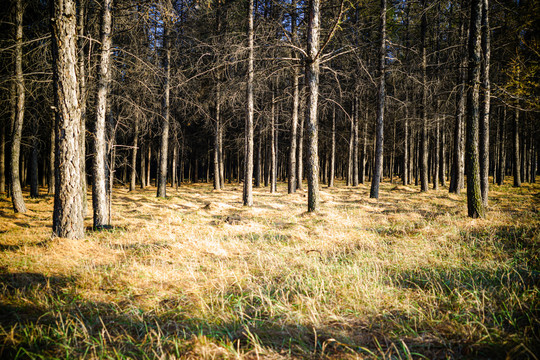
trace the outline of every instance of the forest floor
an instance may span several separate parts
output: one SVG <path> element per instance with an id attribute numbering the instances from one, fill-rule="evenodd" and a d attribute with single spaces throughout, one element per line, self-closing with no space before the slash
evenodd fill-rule
<path id="1" fill-rule="evenodd" d="M 112 203 L 113 230 L 97 232 L 91 231 L 91 206 L 86 219 L 87 232 L 84 240 L 51 239 L 53 197 L 26 198 L 28 213 L 15 216 L 8 198 L 0 198 L 0 358 L 163 358 L 204 359 L 227 358 L 254 359 L 311 358 L 350 359 L 538 358 L 540 353 L 540 184 L 525 184 L 520 188 L 491 186 L 488 218 L 472 220 L 466 216 L 466 195 L 449 195 L 447 189 L 420 193 L 417 187 L 383 183 L 379 201 L 369 199 L 369 187 L 349 188 L 340 183 L 335 189 L 321 189 L 322 211 L 308 215 L 305 190 L 293 195 L 286 194 L 286 184 L 278 184 L 278 194 L 270 194 L 267 189 L 254 189 L 254 207 L 245 209 L 241 202 L 241 186 L 228 184 L 224 191 L 215 192 L 208 184 L 183 185 L 177 190 L 169 189 L 167 199 L 155 198 L 155 187 L 129 193 L 125 188 L 115 188 Z"/>

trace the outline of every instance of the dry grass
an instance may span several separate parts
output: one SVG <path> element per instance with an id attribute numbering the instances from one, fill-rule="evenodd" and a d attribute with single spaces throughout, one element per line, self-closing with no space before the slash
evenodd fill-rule
<path id="1" fill-rule="evenodd" d="M 270 358 L 369 358 L 392 359 L 427 358 L 532 358 L 540 352 L 540 306 L 539 185 L 525 185 L 520 189 L 492 186 L 490 210 L 487 219 L 473 220 L 466 217 L 465 196 L 448 195 L 447 190 L 420 194 L 417 188 L 383 184 L 380 201 L 368 199 L 368 187 L 322 189 L 322 210 L 318 215 L 307 214 L 305 192 L 287 196 L 284 183 L 276 196 L 256 188 L 254 208 L 242 208 L 240 186 L 228 185 L 225 191 L 215 192 L 207 185 L 196 184 L 169 191 L 168 199 L 156 199 L 154 188 L 132 192 L 115 188 L 113 203 L 113 231 L 91 232 L 91 217 L 87 218 L 87 238 L 81 241 L 51 238 L 52 197 L 26 201 L 29 209 L 26 215 L 13 215 L 8 199 L 0 199 L 0 357 L 41 358 Z"/>

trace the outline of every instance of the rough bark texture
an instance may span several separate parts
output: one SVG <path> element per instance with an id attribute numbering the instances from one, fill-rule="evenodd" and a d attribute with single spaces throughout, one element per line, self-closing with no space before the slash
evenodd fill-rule
<path id="1" fill-rule="evenodd" d="M 488 207 L 489 177 L 489 137 L 490 93 L 490 40 L 489 15 L 489 0 L 482 0 L 481 39 L 482 58 L 481 69 L 480 117 L 479 124 L 480 180 L 482 199 L 484 207 Z"/>
<path id="2" fill-rule="evenodd" d="M 310 0 L 308 6 L 309 10 L 308 31 L 307 41 L 308 49 L 306 69 L 306 80 L 308 88 L 307 117 L 308 156 L 308 168 L 307 172 L 308 186 L 308 211 L 313 212 L 317 211 L 320 205 L 319 186 L 319 174 L 318 143 L 318 121 L 317 117 L 319 84 L 320 62 L 319 52 L 320 8 L 320 0 Z"/>
<path id="3" fill-rule="evenodd" d="M 157 176 L 157 197 L 166 197 L 167 174 L 168 162 L 169 127 L 170 128 L 169 120 L 170 90 L 170 57 L 169 34 L 169 20 L 165 20 L 163 36 L 163 45 L 164 51 L 163 64 L 163 68 L 165 75 L 163 82 L 162 118 L 162 124 L 161 143 L 158 173 Z"/>
<path id="4" fill-rule="evenodd" d="M 48 163 L 49 163 L 48 184 L 48 195 L 54 195 L 55 191 L 55 125 L 54 123 L 51 129 L 50 140 L 50 147 Z M 82 131 L 81 134 L 82 137 Z"/>
<path id="5" fill-rule="evenodd" d="M 384 132 L 383 133 L 384 119 L 385 94 L 386 52 L 386 0 L 381 0 L 381 16 L 380 28 L 381 40 L 379 52 L 379 70 L 380 74 L 378 100 L 377 107 L 376 138 L 376 144 L 374 164 L 373 174 L 373 178 L 370 191 L 370 198 L 379 198 L 379 188 L 382 174 L 383 158 Z"/>
<path id="6" fill-rule="evenodd" d="M 84 36 L 85 28 L 86 8 L 87 4 L 87 0 L 79 0 L 77 6 L 78 6 L 77 15 L 77 32 L 79 36 L 78 39 L 78 50 L 80 55 L 78 57 L 78 79 L 80 94 L 80 101 L 79 101 L 81 110 L 80 127 L 81 134 L 80 139 L 80 149 L 81 183 L 83 202 L 83 218 L 86 217 L 87 211 L 87 191 L 86 168 L 86 101 L 87 97 L 86 82 L 86 68 L 84 52 L 85 42 Z"/>
<path id="7" fill-rule="evenodd" d="M 422 98 L 420 109 L 420 116 L 422 123 L 421 134 L 420 177 L 421 191 L 424 192 L 428 191 L 428 184 L 429 180 L 428 175 L 428 149 L 427 118 L 428 95 L 427 82 L 427 58 L 426 43 L 427 21 L 427 13 L 426 1 L 422 0 L 421 35 L 421 53 L 422 59 L 421 70 Z"/>
<path id="8" fill-rule="evenodd" d="M 468 52 L 467 103 L 466 153 L 467 175 L 467 195 L 468 215 L 473 218 L 484 217 L 485 211 L 482 200 L 480 184 L 479 150 L 478 151 L 479 129 L 479 111 L 480 105 L 479 100 L 481 64 L 481 16 L 482 0 L 473 0 L 471 4 L 471 13 Z"/>
<path id="9" fill-rule="evenodd" d="M 244 206 L 253 206 L 253 200 L 252 182 L 253 178 L 253 148 L 254 144 L 253 135 L 254 111 L 253 86 L 254 78 L 254 0 L 249 0 L 248 15 L 248 42 L 249 52 L 248 59 L 247 94 L 247 110 L 245 126 L 245 149 L 244 153 L 245 157 L 244 164 L 244 175 L 243 198 L 243 202 Z"/>
<path id="10" fill-rule="evenodd" d="M 24 80 L 22 71 L 23 15 L 23 9 L 22 0 L 17 0 L 16 5 L 15 20 L 16 30 L 15 34 L 16 38 L 15 53 L 15 82 L 16 86 L 15 95 L 15 116 L 12 130 L 11 157 L 10 161 L 11 165 L 11 192 L 13 208 L 16 213 L 25 213 L 27 210 L 23 199 L 19 166 L 20 162 L 20 153 L 22 134 L 25 105 L 25 97 Z"/>
<path id="11" fill-rule="evenodd" d="M 52 47 L 55 103 L 56 141 L 55 172 L 56 188 L 54 201 L 53 224 L 53 234 L 59 237 L 80 239 L 84 237 L 84 226 L 83 219 L 80 156 L 80 124 L 81 110 L 79 104 L 79 89 L 77 81 L 76 68 L 77 60 L 75 2 L 71 0 L 64 0 L 51 2 L 52 32 Z"/>

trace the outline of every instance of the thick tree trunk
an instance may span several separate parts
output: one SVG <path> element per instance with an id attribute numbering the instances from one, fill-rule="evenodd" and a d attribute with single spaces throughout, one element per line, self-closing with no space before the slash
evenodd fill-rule
<path id="1" fill-rule="evenodd" d="M 481 62 L 481 20 L 482 0 L 472 0 L 471 5 L 471 11 L 469 41 L 468 47 L 469 51 L 468 62 L 467 95 L 467 113 L 466 146 L 467 182 L 467 195 L 468 215 L 472 218 L 485 217 L 485 210 L 483 204 L 480 183 L 480 173 L 478 144 L 479 138 L 479 111 L 480 105 L 479 100 L 480 84 Z"/>
<path id="2" fill-rule="evenodd" d="M 247 111 L 245 125 L 244 175 L 243 198 L 243 206 L 253 206 L 253 194 L 252 185 L 253 177 L 253 157 L 254 137 L 253 133 L 254 119 L 254 104 L 253 93 L 254 71 L 254 0 L 249 0 L 248 15 L 248 44 L 249 52 L 248 59 L 247 90 Z"/>
<path id="3" fill-rule="evenodd" d="M 11 154 L 11 193 L 13 206 L 15 213 L 25 213 L 27 210 L 23 199 L 20 174 L 20 155 L 23 125 L 25 106 L 25 94 L 24 81 L 22 69 L 22 60 L 23 52 L 22 48 L 23 40 L 23 7 L 22 0 L 16 0 L 16 6 L 15 19 L 16 29 L 15 62 L 15 82 L 16 86 L 15 97 L 15 116 L 12 131 Z"/>
<path id="4" fill-rule="evenodd" d="M 108 167 L 107 160 L 106 119 L 109 85 L 111 77 L 110 64 L 110 57 L 112 22 L 112 0 L 103 0 L 101 32 L 101 56 L 98 74 L 98 86 L 96 110 L 96 119 L 94 133 L 94 150 L 93 173 L 92 199 L 93 201 L 93 226 L 97 229 L 109 226 L 108 188 L 107 183 Z"/>
<path id="5" fill-rule="evenodd" d="M 80 141 L 81 111 L 79 103 L 79 89 L 76 76 L 76 68 L 77 60 L 75 2 L 70 0 L 51 2 L 52 34 L 52 48 L 56 121 L 56 135 L 55 178 L 56 179 L 53 218 L 53 235 L 60 237 L 80 239 L 84 237 L 83 201 L 81 184 L 80 147 Z"/>
<path id="6" fill-rule="evenodd" d="M 163 63 L 163 68 L 165 75 L 163 82 L 162 118 L 162 127 L 161 140 L 160 157 L 156 183 L 157 181 L 157 197 L 166 197 L 168 158 L 169 130 L 170 126 L 169 122 L 170 90 L 170 54 L 169 27 L 168 20 L 164 20 L 163 43 L 163 48 L 164 52 Z"/>
<path id="7" fill-rule="evenodd" d="M 380 29 L 381 39 L 379 51 L 379 70 L 380 74 L 378 98 L 377 109 L 376 136 L 376 145 L 373 174 L 373 179 L 370 192 L 370 198 L 374 198 L 378 199 L 379 195 L 379 188 L 381 180 L 383 165 L 383 157 L 384 135 L 383 126 L 384 128 L 384 115 L 386 94 L 385 91 L 386 59 L 386 0 L 381 0 Z"/>
<path id="8" fill-rule="evenodd" d="M 307 172 L 308 184 L 308 211 L 313 212 L 318 211 L 320 204 L 319 187 L 318 134 L 318 120 L 317 118 L 318 104 L 320 61 L 319 51 L 320 11 L 320 0 L 309 0 L 308 10 L 309 12 L 307 43 L 308 48 L 306 70 L 306 80 L 308 87 L 307 118 L 308 158 L 308 168 Z"/>
<path id="9" fill-rule="evenodd" d="M 480 111 L 479 128 L 479 146 L 480 168 L 480 181 L 482 200 L 484 208 L 488 207 L 489 176 L 489 126 L 490 104 L 490 82 L 489 78 L 490 72 L 490 38 L 489 15 L 489 0 L 482 0 L 481 27 L 481 48 L 482 52 L 481 73 Z"/>
<path id="10" fill-rule="evenodd" d="M 427 54 L 426 43 L 427 21 L 427 12 L 426 1 L 422 0 L 421 33 L 421 51 L 422 57 L 421 70 L 422 102 L 420 107 L 421 113 L 420 115 L 422 123 L 421 134 L 420 171 L 420 177 L 421 191 L 424 192 L 428 191 L 428 184 L 429 180 L 428 175 L 428 135 L 427 126 L 428 128 L 427 119 L 428 93 L 427 84 Z"/>

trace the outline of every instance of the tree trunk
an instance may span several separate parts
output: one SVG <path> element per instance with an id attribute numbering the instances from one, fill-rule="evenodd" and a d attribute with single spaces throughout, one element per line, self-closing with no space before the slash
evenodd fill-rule
<path id="1" fill-rule="evenodd" d="M 20 174 L 20 155 L 23 125 L 25 106 L 25 94 L 24 81 L 22 69 L 22 60 L 23 52 L 22 48 L 23 40 L 23 7 L 22 0 L 16 0 L 16 7 L 15 19 L 16 27 L 15 62 L 15 76 L 16 92 L 15 90 L 16 102 L 15 115 L 12 132 L 11 153 L 11 193 L 13 206 L 15 213 L 26 213 L 27 210 L 23 199 Z"/>
<path id="2" fill-rule="evenodd" d="M 169 119 L 170 91 L 170 64 L 169 27 L 168 20 L 165 19 L 163 29 L 163 48 L 164 52 L 163 63 L 163 68 L 165 75 L 163 82 L 162 119 L 161 147 L 160 152 L 159 164 L 156 181 L 157 183 L 157 197 L 166 197 L 168 158 L 169 128 L 170 128 Z"/>
<path id="3" fill-rule="evenodd" d="M 220 111 L 221 113 L 220 104 L 220 80 L 218 77 L 216 87 L 216 98 L 215 121 L 214 148 L 213 164 L 214 170 L 214 180 L 213 184 L 214 190 L 221 190 L 221 186 L 220 167 L 219 160 L 221 155 L 220 152 L 220 145 L 219 140 L 221 123 L 220 122 Z"/>
<path id="4" fill-rule="evenodd" d="M 488 205 L 489 179 L 489 126 L 490 104 L 490 82 L 489 78 L 490 68 L 490 38 L 489 15 L 489 0 L 482 0 L 481 25 L 481 48 L 483 57 L 481 63 L 481 72 L 480 76 L 481 80 L 480 105 L 479 132 L 480 181 L 482 201 L 485 209 Z"/>
<path id="5" fill-rule="evenodd" d="M 332 119 L 332 132 L 331 143 L 330 162 L 330 166 L 328 184 L 329 187 L 334 187 L 335 172 L 335 168 L 336 146 L 336 111 L 335 106 L 333 106 Z"/>
<path id="6" fill-rule="evenodd" d="M 514 117 L 513 140 L 513 150 L 514 170 L 513 172 L 514 180 L 513 187 L 521 187 L 521 174 L 520 151 L 520 143 L 519 130 L 520 110 L 516 108 Z"/>
<path id="7" fill-rule="evenodd" d="M 299 68 L 295 65 L 292 70 L 293 84 L 293 98 L 291 122 L 290 137 L 289 162 L 288 167 L 288 193 L 291 194 L 296 192 L 297 184 L 296 172 L 297 168 L 297 138 L 299 103 L 300 99 L 299 90 Z M 296 13 L 297 5 L 296 0 L 292 0 L 291 25 L 291 30 L 294 42 L 297 43 L 297 25 L 296 27 L 297 19 Z M 290 55 L 294 56 L 294 52 Z"/>
<path id="8" fill-rule="evenodd" d="M 263 141 L 262 134 L 261 125 L 259 125 L 258 130 L 258 135 L 257 150 L 256 155 L 254 175 L 255 179 L 255 187 L 258 188 L 261 186 L 262 172 L 263 167 L 262 158 L 262 145 Z"/>
<path id="9" fill-rule="evenodd" d="M 427 54 L 426 43 L 427 21 L 427 13 L 426 0 L 422 0 L 421 33 L 421 52 L 422 56 L 421 71 L 422 101 L 420 108 L 421 112 L 420 116 L 422 123 L 421 134 L 420 177 L 421 191 L 424 192 L 428 191 L 428 148 L 427 117 L 428 96 L 427 81 Z"/>
<path id="10" fill-rule="evenodd" d="M 299 111 L 299 121 L 298 132 L 297 155 L 297 169 L 296 173 L 297 179 L 297 190 L 303 190 L 303 158 L 304 136 L 304 132 L 305 114 L 303 111 Z"/>
<path id="11" fill-rule="evenodd" d="M 85 218 L 87 214 L 87 188 L 86 165 L 86 113 L 87 109 L 86 70 L 84 46 L 85 40 L 83 35 L 85 35 L 85 23 L 86 13 L 85 11 L 87 4 L 86 0 L 79 0 L 77 6 L 78 6 L 77 17 L 78 49 L 80 56 L 78 56 L 78 78 L 80 94 L 79 92 L 80 99 L 79 103 L 81 108 L 81 121 L 80 152 L 81 179 L 82 195 L 82 204 L 83 218 Z"/>
<path id="12" fill-rule="evenodd" d="M 270 126 L 271 136 L 270 155 L 271 159 L 270 164 L 270 192 L 275 193 L 277 189 L 277 183 L 276 185 L 277 175 L 277 161 L 276 140 L 276 136 L 275 113 L 275 97 L 274 90 L 272 90 L 271 109 L 271 122 Z"/>
<path id="13" fill-rule="evenodd" d="M 112 0 L 103 0 L 101 32 L 101 56 L 98 74 L 98 86 L 96 110 L 96 118 L 94 136 L 94 152 L 93 175 L 92 197 L 93 201 L 93 224 L 94 228 L 99 229 L 110 225 L 109 220 L 107 178 L 108 170 L 106 146 L 106 119 L 109 85 L 111 77 L 110 64 L 110 57 L 112 22 Z"/>
<path id="14" fill-rule="evenodd" d="M 403 168 L 402 177 L 403 185 L 409 185 L 409 118 L 408 120 L 409 114 L 409 96 L 407 92 L 406 99 L 405 111 L 404 128 L 404 132 L 403 137 L 404 135 L 403 156 Z"/>
<path id="15" fill-rule="evenodd" d="M 134 191 L 136 187 L 136 177 L 137 173 L 136 169 L 137 161 L 137 157 L 139 142 L 139 121 L 140 123 L 138 110 L 135 115 L 134 128 L 134 134 L 132 151 L 131 156 L 131 162 L 130 183 L 129 190 Z"/>
<path id="16" fill-rule="evenodd" d="M 55 107 L 56 136 L 55 177 L 55 190 L 53 218 L 53 234 L 59 237 L 79 239 L 84 237 L 83 201 L 81 183 L 80 144 L 81 109 L 79 103 L 79 89 L 76 76 L 76 68 L 77 60 L 75 2 L 71 0 L 51 1 L 52 48 Z"/>
<path id="17" fill-rule="evenodd" d="M 359 181 L 361 184 L 365 184 L 366 162 L 367 141 L 368 121 L 369 120 L 367 110 L 366 112 L 366 116 L 364 124 L 363 139 L 363 147 L 361 155 L 360 165 L 359 176 Z"/>
<path id="18" fill-rule="evenodd" d="M 30 198 L 39 198 L 39 184 L 38 175 L 39 177 L 38 170 L 39 146 L 38 142 L 37 135 L 36 133 L 33 137 L 33 144 L 31 152 L 30 169 Z"/>
<path id="19" fill-rule="evenodd" d="M 379 70 L 380 74 L 378 100 L 377 107 L 376 138 L 376 146 L 374 163 L 373 178 L 370 193 L 370 198 L 374 198 L 378 199 L 379 195 L 379 188 L 381 179 L 383 162 L 384 130 L 383 132 L 384 122 L 384 117 L 385 101 L 386 97 L 385 90 L 386 60 L 386 0 L 381 0 L 380 29 L 381 39 L 379 51 Z"/>
<path id="20" fill-rule="evenodd" d="M 483 204 L 480 183 L 479 150 L 478 151 L 479 131 L 479 111 L 480 105 L 479 100 L 480 84 L 481 62 L 481 22 L 482 0 L 472 0 L 468 49 L 469 49 L 468 64 L 467 91 L 467 113 L 466 146 L 467 182 L 467 195 L 468 215 L 472 218 L 485 217 L 485 210 Z"/>
<path id="21" fill-rule="evenodd" d="M 346 186 L 351 186 L 353 182 L 353 175 L 354 171 L 353 169 L 354 163 L 353 159 L 354 155 L 354 123 L 352 117 L 350 119 L 350 132 L 349 143 L 348 160 L 347 175 Z"/>
<path id="22" fill-rule="evenodd" d="M 5 133 L 6 128 L 4 124 L 0 122 L 0 193 L 5 193 L 6 189 L 6 169 L 5 162 L 6 150 L 5 152 L 6 146 L 5 147 L 6 142 L 6 138 Z"/>
<path id="23" fill-rule="evenodd" d="M 359 122 L 358 115 L 359 117 L 358 106 L 358 99 L 356 96 L 353 101 L 353 105 L 354 104 L 352 113 L 354 126 L 353 150 L 353 178 L 352 185 L 356 187 L 359 183 L 359 166 L 358 162 L 359 156 Z"/>
<path id="24" fill-rule="evenodd" d="M 319 10 L 320 8 L 320 0 L 309 0 L 309 13 L 307 41 L 308 50 L 307 54 L 306 75 L 306 80 L 308 87 L 307 119 L 308 153 L 308 170 L 307 174 L 308 182 L 308 212 L 315 212 L 319 210 L 320 202 L 319 190 L 318 147 L 318 118 L 317 120 L 320 64 L 319 44 L 320 16 Z"/>
<path id="25" fill-rule="evenodd" d="M 506 167 L 506 162 L 505 164 L 506 156 L 505 141 L 506 137 L 505 134 L 506 128 L 505 130 L 506 114 L 506 106 L 502 106 L 502 114 L 499 120 L 499 128 L 498 145 L 499 149 L 498 154 L 497 179 L 496 182 L 499 186 L 504 183 L 504 179 Z"/>
<path id="26" fill-rule="evenodd" d="M 243 206 L 253 206 L 253 192 L 252 188 L 253 174 L 253 157 L 254 137 L 253 133 L 254 119 L 254 104 L 253 93 L 254 71 L 254 0 L 249 0 L 248 15 L 248 46 L 249 50 L 248 61 L 247 88 L 247 110 L 245 126 L 244 175 L 243 198 Z"/>

